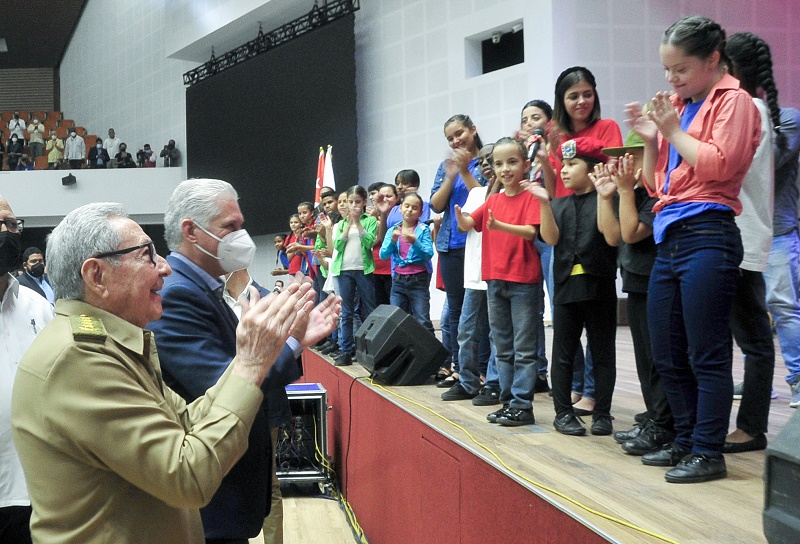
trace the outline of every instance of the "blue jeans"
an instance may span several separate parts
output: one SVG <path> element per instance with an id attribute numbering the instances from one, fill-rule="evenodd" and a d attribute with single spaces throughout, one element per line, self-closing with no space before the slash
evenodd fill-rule
<path id="1" fill-rule="evenodd" d="M 538 370 L 538 374 L 542 376 L 547 375 L 548 363 L 546 352 L 546 343 L 544 322 L 545 298 L 545 284 L 550 295 L 551 303 L 551 317 L 553 312 L 553 306 L 552 302 L 553 292 L 553 276 L 552 261 L 553 247 L 537 239 L 535 241 L 536 250 L 539 253 L 544 281 L 539 283 L 538 296 L 539 303 L 538 310 L 538 319 L 536 324 L 539 349 L 538 354 L 539 365 Z"/>
<path id="2" fill-rule="evenodd" d="M 533 392 L 537 375 L 537 354 L 538 348 L 535 326 L 537 297 L 537 285 L 518 283 L 501 280 L 488 280 L 488 314 L 496 351 L 496 361 L 501 391 L 500 401 L 516 409 L 532 409 Z"/>
<path id="3" fill-rule="evenodd" d="M 446 298 L 445 298 L 440 316 L 440 320 L 441 340 L 443 345 L 446 349 L 448 354 L 446 359 L 441 368 L 452 369 L 452 356 L 450 350 L 451 336 L 450 332 L 449 311 L 448 302 Z"/>
<path id="4" fill-rule="evenodd" d="M 682 448 L 700 454 L 720 454 L 728 429 L 733 393 L 732 366 L 731 311 L 743 250 L 740 234 L 731 213 L 711 211 L 678 222 L 668 228 L 663 242 L 659 244 L 657 256 L 650 279 L 648 299 L 648 314 L 653 360 L 661 379 L 675 420 L 676 442 Z"/>
<path id="5" fill-rule="evenodd" d="M 579 342 L 574 357 L 572 384 L 572 391 L 579 394 L 583 397 L 591 399 L 595 399 L 595 380 L 594 367 L 591 350 L 587 342 L 585 353 L 580 341 Z"/>
<path id="6" fill-rule="evenodd" d="M 371 277 L 359 270 L 342 271 L 338 277 L 339 293 L 342 298 L 341 321 L 342 325 L 339 341 L 340 348 L 343 353 L 355 353 L 355 348 L 353 323 L 356 309 L 356 288 L 360 297 L 360 301 L 362 308 L 362 314 L 365 319 L 375 308 L 374 299 L 374 287 Z"/>
<path id="7" fill-rule="evenodd" d="M 763 273 L 766 286 L 766 299 L 769 310 L 773 317 L 778 338 L 787 373 L 786 382 L 793 385 L 800 377 L 800 238 L 797 230 L 788 234 L 774 237 L 766 271 Z"/>
<path id="8" fill-rule="evenodd" d="M 471 394 L 478 392 L 481 388 L 480 377 L 481 342 L 489 337 L 489 327 L 487 303 L 487 291 L 466 288 L 458 330 L 458 339 L 460 359 L 460 381 L 463 387 Z"/>
<path id="9" fill-rule="evenodd" d="M 431 274 L 426 271 L 416 274 L 405 275 L 396 273 L 393 277 L 390 300 L 391 304 L 400 308 L 411 315 L 433 335 L 433 327 L 430 318 L 430 280 Z"/>
<path id="10" fill-rule="evenodd" d="M 444 345 L 450 350 L 454 372 L 460 372 L 459 357 L 459 351 L 457 339 L 457 334 L 465 290 L 464 285 L 464 247 L 439 253 L 439 264 L 447 298 L 449 313 L 449 324 L 450 328 L 449 345 Z"/>

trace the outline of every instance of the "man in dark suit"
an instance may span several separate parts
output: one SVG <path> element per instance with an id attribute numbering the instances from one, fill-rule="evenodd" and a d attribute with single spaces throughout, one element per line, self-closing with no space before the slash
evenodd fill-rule
<path id="1" fill-rule="evenodd" d="M 29 247 L 23 253 L 22 259 L 24 272 L 17 278 L 20 284 L 29 288 L 48 300 L 52 306 L 55 304 L 54 291 L 47 278 L 45 271 L 45 262 L 42 250 L 36 247 Z"/>
<path id="2" fill-rule="evenodd" d="M 236 354 L 236 316 L 223 300 L 224 282 L 219 279 L 223 274 L 249 267 L 256 247 L 242 226 L 244 220 L 237 202 L 237 193 L 230 184 L 218 180 L 196 179 L 182 182 L 175 190 L 168 203 L 165 213 L 165 237 L 171 252 L 166 258 L 174 273 L 165 279 L 162 291 L 163 317 L 148 326 L 154 332 L 165 382 L 190 402 L 198 397 L 221 376 Z M 250 433 L 248 451 L 225 478 L 209 504 L 200 511 L 208 544 L 247 544 L 249 538 L 257 536 L 270 509 L 271 485 L 271 456 L 270 431 L 265 402 L 257 416 Z M 261 389 L 268 395 L 269 382 L 282 372 L 291 373 L 303 348 L 314 344 L 334 329 L 340 306 L 339 301 L 331 297 L 312 311 L 300 313 L 292 327 L 292 333 Z"/>

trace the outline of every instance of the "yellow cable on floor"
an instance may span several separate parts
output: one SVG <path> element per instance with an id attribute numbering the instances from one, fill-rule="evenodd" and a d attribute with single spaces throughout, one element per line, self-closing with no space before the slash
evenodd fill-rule
<path id="1" fill-rule="evenodd" d="M 596 510 L 550 487 L 535 481 L 521 474 L 510 467 L 490 448 L 477 440 L 472 434 L 463 427 L 429 407 L 393 391 L 377 383 L 370 378 L 361 378 L 375 387 L 427 411 L 466 434 L 471 441 L 490 455 L 502 466 L 507 470 L 521 479 L 536 487 L 563 499 L 590 513 L 607 520 L 671 544 L 678 544 L 677 542 L 666 537 L 643 528 L 631 523 Z"/>

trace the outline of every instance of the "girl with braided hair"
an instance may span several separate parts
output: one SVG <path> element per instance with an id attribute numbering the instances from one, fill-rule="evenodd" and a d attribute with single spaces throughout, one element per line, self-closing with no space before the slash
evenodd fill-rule
<path id="1" fill-rule="evenodd" d="M 736 224 L 741 233 L 744 256 L 739 268 L 731 316 L 731 329 L 734 338 L 744 355 L 745 364 L 744 381 L 740 386 L 741 400 L 736 421 L 736 429 L 726 437 L 723 453 L 734 453 L 765 449 L 775 358 L 775 352 L 765 294 L 766 290 L 763 274 L 766 268 L 772 239 L 773 196 L 774 186 L 773 153 L 773 130 L 770 117 L 777 119 L 779 115 L 768 47 L 754 43 L 750 39 L 739 34 L 727 40 L 726 51 L 731 60 L 728 67 L 733 76 L 740 80 L 740 86 L 750 94 L 761 118 L 760 140 L 751 165 L 744 178 L 739 198 L 742 205 L 742 213 L 736 217 Z M 758 83 L 756 71 L 764 74 L 763 78 L 772 84 L 757 94 Z M 768 97 L 770 108 L 762 99 Z"/>
<path id="2" fill-rule="evenodd" d="M 744 32 L 730 36 L 726 50 L 732 61 L 734 73 L 741 81 L 741 86 L 754 96 L 762 96 L 769 109 L 775 132 L 773 151 L 774 157 L 774 214 L 772 220 L 772 239 L 766 269 L 763 274 L 766 285 L 766 303 L 775 321 L 776 331 L 787 371 L 786 380 L 791 389 L 790 406 L 797 408 L 800 404 L 800 240 L 798 234 L 798 158 L 800 154 L 800 111 L 795 108 L 778 106 L 778 93 L 773 76 L 770 49 L 767 43 L 755 34 Z"/>
<path id="3" fill-rule="evenodd" d="M 657 245 L 657 255 L 650 279 L 648 298 L 648 318 L 653 358 L 675 419 L 676 440 L 670 447 L 642 456 L 644 465 L 672 467 L 664 476 L 671 483 L 697 483 L 726 477 L 727 471 L 722 453 L 729 422 L 733 393 L 730 315 L 743 252 L 741 237 L 733 217 L 742 211 L 738 194 L 759 142 L 761 119 L 750 95 L 740 88 L 739 81 L 726 72 L 725 31 L 715 22 L 703 16 L 688 16 L 676 22 L 663 34 L 660 53 L 666 76 L 675 93 L 657 92 L 646 115 L 638 102 L 626 105 L 630 126 L 644 140 L 643 179 L 658 201 L 654 206 L 653 235 Z"/>

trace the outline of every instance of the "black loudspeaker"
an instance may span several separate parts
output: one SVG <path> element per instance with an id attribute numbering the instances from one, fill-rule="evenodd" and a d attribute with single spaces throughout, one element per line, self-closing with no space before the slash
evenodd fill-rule
<path id="1" fill-rule="evenodd" d="M 765 536 L 770 544 L 795 544 L 800 542 L 800 448 L 800 411 L 797 411 L 767 448 L 765 458 L 765 506 L 763 514 L 763 523 Z"/>
<path id="2" fill-rule="evenodd" d="M 396 306 L 388 305 L 381 305 L 372 312 L 355 334 L 357 361 L 370 372 L 373 379 L 388 385 L 421 385 L 436 372 L 449 355 L 441 342 L 415 319 Z"/>
<path id="3" fill-rule="evenodd" d="M 66 176 L 62 178 L 62 185 L 65 186 L 75 185 L 77 180 L 75 176 L 70 173 Z"/>

